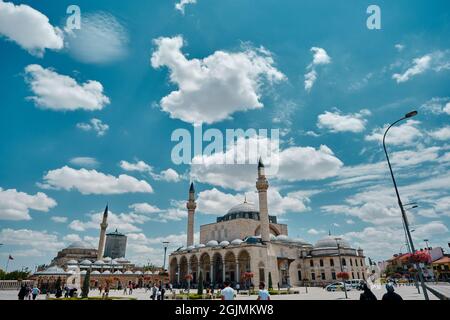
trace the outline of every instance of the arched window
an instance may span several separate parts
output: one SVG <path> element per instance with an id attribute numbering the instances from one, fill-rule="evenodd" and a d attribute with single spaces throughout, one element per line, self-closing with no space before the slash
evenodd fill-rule
<path id="1" fill-rule="evenodd" d="M 333 267 L 334 265 L 334 259 L 331 258 L 330 261 L 330 266 Z"/>
<path id="2" fill-rule="evenodd" d="M 324 263 L 322 259 L 320 259 L 319 264 L 320 262 L 320 267 L 323 267 L 324 265 Z"/>
<path id="3" fill-rule="evenodd" d="M 314 265 L 312 258 L 310 261 L 310 267 L 313 267 Z"/>
<path id="4" fill-rule="evenodd" d="M 355 259 L 355 265 L 358 266 L 358 261 L 359 260 Z"/>
<path id="5" fill-rule="evenodd" d="M 350 257 L 350 266 L 353 266 L 353 261 Z"/>
<path id="6" fill-rule="evenodd" d="M 342 258 L 342 265 L 344 266 L 348 265 L 346 263 L 346 259 L 344 258 Z"/>

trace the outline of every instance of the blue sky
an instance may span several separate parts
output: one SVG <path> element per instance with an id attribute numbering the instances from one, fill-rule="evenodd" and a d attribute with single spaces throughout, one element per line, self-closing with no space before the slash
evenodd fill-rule
<path id="1" fill-rule="evenodd" d="M 0 123 L 0 244 L 0 257 L 5 263 L 9 253 L 14 256 L 13 268 L 48 263 L 60 248 L 78 239 L 97 244 L 99 216 L 108 202 L 112 211 L 110 229 L 117 228 L 129 235 L 128 258 L 141 263 L 162 263 L 161 241 L 168 238 L 174 248 L 185 242 L 186 219 L 184 205 L 190 180 L 195 180 L 199 207 L 196 217 L 196 227 L 213 221 L 247 196 L 254 201 L 255 166 L 234 167 L 224 166 L 194 167 L 174 164 L 171 159 L 173 131 L 182 127 L 193 132 L 193 124 L 204 123 L 203 129 L 279 129 L 281 133 L 281 164 L 279 174 L 270 178 L 269 210 L 289 226 L 290 236 L 304 239 L 313 243 L 331 231 L 364 248 L 367 255 L 378 260 L 405 249 L 400 219 L 379 138 L 384 126 L 414 109 L 419 111 L 419 116 L 391 131 L 390 150 L 404 202 L 419 202 L 419 208 L 408 211 L 417 247 L 424 247 L 423 239 L 428 238 L 433 246 L 446 246 L 449 240 L 450 195 L 449 151 L 450 81 L 450 4 L 446 1 L 376 1 L 381 10 L 381 30 L 369 30 L 366 25 L 368 1 L 337 1 L 201 0 L 185 5 L 183 11 L 175 8 L 176 0 L 140 1 L 77 1 L 81 14 L 81 30 L 65 31 L 69 1 L 44 1 L 0 2 L 0 87 L 1 92 Z"/>

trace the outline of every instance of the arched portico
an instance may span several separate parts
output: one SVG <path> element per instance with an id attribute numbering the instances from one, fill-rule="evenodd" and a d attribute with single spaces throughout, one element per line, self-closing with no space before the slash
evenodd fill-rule
<path id="1" fill-rule="evenodd" d="M 233 283 L 237 283 L 239 280 L 236 270 L 236 263 L 237 263 L 235 254 L 231 251 L 228 251 L 225 255 L 224 261 L 225 271 L 225 281 L 229 281 Z"/>
<path id="2" fill-rule="evenodd" d="M 243 250 L 239 252 L 237 261 L 238 263 L 238 278 L 240 283 L 245 285 L 246 284 L 245 273 L 250 272 L 251 272 L 250 255 L 247 250 Z"/>
<path id="3" fill-rule="evenodd" d="M 172 257 L 170 260 L 169 267 L 169 272 L 170 282 L 174 285 L 178 284 L 178 261 L 176 257 Z"/>
<path id="4" fill-rule="evenodd" d="M 200 269 L 202 272 L 203 281 L 207 284 L 211 283 L 211 261 L 210 257 L 208 253 L 204 253 L 200 256 L 199 265 Z"/>
<path id="5" fill-rule="evenodd" d="M 224 266 L 222 256 L 221 254 L 217 252 L 213 256 L 213 273 L 212 282 L 215 284 L 221 284 L 224 282 L 223 271 Z"/>
<path id="6" fill-rule="evenodd" d="M 192 275 L 192 279 L 191 284 L 197 284 L 198 282 L 199 264 L 198 259 L 196 255 L 192 255 L 190 258 L 189 262 L 190 270 L 190 274 Z"/>

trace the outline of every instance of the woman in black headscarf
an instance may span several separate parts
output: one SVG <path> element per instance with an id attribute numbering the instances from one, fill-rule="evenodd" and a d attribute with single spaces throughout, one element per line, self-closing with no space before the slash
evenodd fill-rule
<path id="1" fill-rule="evenodd" d="M 378 299 L 376 297 L 367 285 L 365 282 L 362 286 L 363 293 L 361 293 L 360 298 L 360 300 L 370 301 L 374 301 Z"/>

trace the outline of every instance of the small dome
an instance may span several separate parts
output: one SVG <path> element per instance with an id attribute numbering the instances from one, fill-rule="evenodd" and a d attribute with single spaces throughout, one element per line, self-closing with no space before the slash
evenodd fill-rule
<path id="1" fill-rule="evenodd" d="M 94 271 L 90 274 L 95 275 L 99 275 L 100 273 L 100 272 L 96 270 L 97 271 Z"/>
<path id="2" fill-rule="evenodd" d="M 122 273 L 122 272 L 118 270 L 114 272 L 114 274 L 119 275 L 123 274 Z"/>
<path id="3" fill-rule="evenodd" d="M 270 240 L 276 240 L 277 238 L 274 234 L 270 234 Z"/>
<path id="4" fill-rule="evenodd" d="M 144 274 L 140 271 L 137 271 L 136 270 L 135 275 L 141 275 Z"/>
<path id="5" fill-rule="evenodd" d="M 112 273 L 108 270 L 107 270 L 102 273 L 102 274 L 107 275 Z"/>
<path id="6" fill-rule="evenodd" d="M 82 275 L 84 275 L 88 273 L 86 272 L 88 271 L 84 270 L 79 273 Z"/>
<path id="7" fill-rule="evenodd" d="M 216 240 L 212 240 L 208 242 L 207 242 L 206 246 L 209 247 L 215 247 L 219 245 L 219 244 Z"/>
<path id="8" fill-rule="evenodd" d="M 96 260 L 94 264 L 101 265 L 105 264 L 105 262 L 101 260 L 97 260 L 97 262 Z"/>
<path id="9" fill-rule="evenodd" d="M 127 259 L 123 257 L 116 260 L 118 263 L 129 263 L 129 259 L 128 261 Z"/>
<path id="10" fill-rule="evenodd" d="M 187 249 L 188 251 L 196 249 L 194 248 L 196 247 L 192 245 L 192 246 L 187 247 Z"/>
<path id="11" fill-rule="evenodd" d="M 129 275 L 133 274 L 133 272 L 129 270 L 125 272 L 124 273 L 124 274 Z"/>
<path id="12" fill-rule="evenodd" d="M 86 259 L 87 260 L 83 260 L 80 264 L 85 265 L 90 265 L 93 263 L 91 261 Z"/>
<path id="13" fill-rule="evenodd" d="M 230 245 L 230 242 L 228 241 L 223 241 L 218 244 L 222 247 L 226 247 Z"/>
<path id="14" fill-rule="evenodd" d="M 145 275 L 151 275 L 154 274 L 150 271 L 147 271 L 146 270 Z"/>
<path id="15" fill-rule="evenodd" d="M 231 244 L 234 245 L 239 245 L 243 243 L 243 240 L 239 239 L 236 239 L 232 241 Z"/>
<path id="16" fill-rule="evenodd" d="M 78 263 L 78 261 L 76 260 L 69 260 L 67 263 L 67 265 L 77 265 Z"/>
<path id="17" fill-rule="evenodd" d="M 203 248 L 206 246 L 203 244 L 198 244 L 194 246 L 197 248 Z"/>
<path id="18" fill-rule="evenodd" d="M 106 257 L 102 259 L 104 260 L 102 261 L 107 262 L 109 262 L 113 259 L 109 257 Z"/>
<path id="19" fill-rule="evenodd" d="M 336 240 L 336 237 L 332 237 L 331 235 L 317 241 L 317 242 L 314 247 L 317 248 L 337 248 L 337 244 L 339 243 L 339 247 L 342 248 L 350 248 L 350 244 L 346 241 L 342 239 Z"/>

